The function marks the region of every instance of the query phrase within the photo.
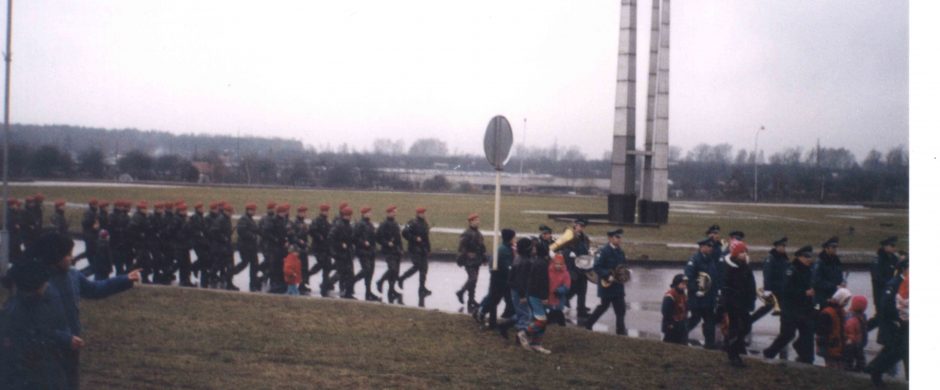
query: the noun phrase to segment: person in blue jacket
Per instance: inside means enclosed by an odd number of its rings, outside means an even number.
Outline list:
[[[109,279],[97,281],[91,281],[85,278],[77,269],[73,268],[72,259],[73,242],[69,237],[53,232],[44,234],[40,237],[33,249],[32,257],[47,265],[51,274],[49,294],[55,296],[61,304],[69,330],[76,336],[81,336],[81,329],[79,305],[79,298],[92,299],[101,299],[132,288],[135,282],[141,282],[140,270],[134,270],[125,275],[120,275]],[[79,380],[79,350],[69,350],[65,356],[65,367],[67,379],[70,388],[78,388]]]
[[[821,307],[825,305],[839,287],[845,287],[845,283],[842,264],[837,252],[839,241],[838,237],[832,237],[822,244],[823,249],[819,254],[818,261],[814,264],[812,281],[815,292],[815,303]]]
[[[717,321],[716,308],[718,292],[721,285],[720,269],[717,257],[713,256],[715,250],[713,238],[708,237],[697,242],[699,249],[690,259],[684,269],[684,273],[688,279],[688,303],[691,314],[687,326],[689,333],[702,321],[702,330],[705,341],[704,348],[709,349],[716,349],[715,338],[715,332]],[[711,282],[710,286],[703,286],[699,283],[705,279],[705,274]]]
[[[594,324],[606,311],[609,307],[613,306],[616,318],[616,335],[626,335],[625,318],[626,305],[625,300],[624,284],[613,281],[613,274],[618,265],[626,264],[626,257],[621,247],[623,230],[617,229],[607,232],[608,244],[601,248],[594,262],[594,270],[598,279],[597,295],[601,298],[601,302],[592,313],[584,325],[586,329],[591,330]],[[603,281],[609,281],[609,285],[605,287]]]

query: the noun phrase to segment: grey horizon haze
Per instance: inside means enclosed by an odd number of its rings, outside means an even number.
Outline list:
[[[510,119],[519,141],[527,118],[527,146],[574,145],[593,158],[611,149],[620,0],[327,2],[158,1],[46,1],[14,2],[11,122],[150,129],[179,133],[236,134],[294,138],[314,147],[347,144],[360,150],[371,149],[374,138],[413,140],[432,137],[444,140],[452,151],[482,155],[482,137],[488,119],[500,113]],[[755,131],[761,126],[760,147],[767,155],[795,146],[847,147],[860,162],[870,150],[908,144],[908,1],[861,1],[706,0],[672,2],[670,144],[687,151],[700,143],[731,143],[737,149],[752,149]],[[638,141],[643,139],[650,14],[650,0],[639,0],[638,73]]]

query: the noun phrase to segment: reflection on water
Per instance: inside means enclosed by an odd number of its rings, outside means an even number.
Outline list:
[[[663,295],[668,289],[674,275],[683,271],[678,267],[662,267],[648,268],[634,267],[633,278],[626,286],[627,313],[626,320],[628,336],[661,340],[660,326],[661,318],[660,307]],[[466,281],[466,272],[454,263],[431,261],[429,267],[427,287],[434,293],[425,299],[425,308],[451,312],[464,312],[463,307],[457,300],[455,293]],[[760,350],[769,346],[779,330],[779,317],[767,315],[753,325],[750,350]],[[855,295],[862,294],[871,301],[871,287],[869,274],[865,272],[851,272],[848,278],[848,287]],[[405,305],[417,306],[418,277],[416,275],[406,281],[403,288]],[[613,333],[615,322],[613,310],[609,309],[594,326],[595,331]],[[476,298],[479,302],[488,290],[489,273],[485,268],[480,271]],[[599,304],[596,285],[588,284],[587,306],[592,309]],[[243,291],[248,291],[248,272],[241,272],[233,281]],[[372,285],[386,270],[385,262],[377,259]],[[874,341],[872,332],[867,352],[870,360],[880,347]],[[361,282],[356,284],[355,296],[359,299],[365,299],[365,286]],[[690,333],[690,339],[701,341],[702,336],[700,326]],[[75,254],[84,252],[84,243],[76,240]],[[754,272],[758,287],[762,285],[762,273],[758,270]],[[320,283],[322,276],[318,274],[310,278],[314,287]],[[410,262],[403,260],[400,270],[407,270],[410,266]],[[873,314],[873,308],[870,303],[867,312],[870,318]],[[87,262],[83,260],[76,266],[83,267]],[[311,265],[316,263],[311,255]],[[356,261],[355,268],[359,271],[359,265]],[[240,260],[236,252],[236,263]],[[573,298],[570,303],[576,304]],[[819,364],[822,359],[816,359]]]

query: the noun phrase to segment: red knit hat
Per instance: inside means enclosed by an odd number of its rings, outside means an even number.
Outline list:
[[[731,243],[730,252],[730,256],[732,260],[736,259],[739,255],[748,251],[747,245],[742,241],[735,240]]]

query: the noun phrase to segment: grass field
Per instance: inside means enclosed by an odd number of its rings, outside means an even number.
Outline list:
[[[908,209],[827,208],[775,205],[687,202],[671,202],[670,223],[657,228],[625,227],[626,251],[630,258],[647,258],[653,260],[685,260],[693,250],[668,244],[691,244],[704,236],[705,229],[713,223],[719,224],[725,233],[735,230],[745,231],[750,245],[769,246],[772,241],[784,235],[789,236],[792,249],[809,243],[816,247],[830,236],[840,235],[844,262],[869,262],[882,238],[892,235],[900,236],[900,249],[908,248]],[[236,213],[240,213],[244,204],[252,202],[262,205],[268,201],[285,202],[293,206],[304,205],[313,208],[325,201],[335,208],[342,201],[347,201],[357,209],[364,204],[380,210],[373,219],[381,221],[386,205],[399,205],[399,221],[403,223],[412,216],[415,206],[428,207],[428,218],[434,228],[465,228],[467,215],[476,211],[483,216],[482,228],[491,229],[494,200],[491,194],[414,193],[337,190],[233,188],[205,187],[178,187],[158,188],[134,186],[118,187],[97,185],[35,186],[25,184],[12,186],[12,196],[21,197],[38,192],[44,193],[48,200],[61,198],[74,203],[85,203],[89,198],[161,201],[182,199],[189,204],[225,200],[236,206]],[[573,212],[606,213],[606,198],[577,196],[540,196],[505,194],[502,205],[501,226],[513,228],[520,232],[536,232],[540,223],[552,226],[559,234],[565,225],[546,218],[546,212]],[[447,253],[456,250],[457,238],[454,234],[434,233],[431,238],[434,251]],[[605,241],[604,233],[610,226],[593,225],[586,229],[597,243]],[[78,231],[82,210],[74,207],[67,212],[73,230]]]
[[[525,351],[491,332],[480,332],[468,316],[366,303],[163,287],[140,287],[102,301],[84,301],[81,306],[87,346],[82,353],[82,388],[153,389],[181,388],[202,389],[403,388],[593,388],[680,389],[854,389],[871,387],[866,378],[815,367],[796,368],[750,360],[746,369],[730,368],[723,353],[589,332],[581,329],[550,327],[544,345],[554,352],[548,357]],[[897,382],[887,388],[906,388]]]

